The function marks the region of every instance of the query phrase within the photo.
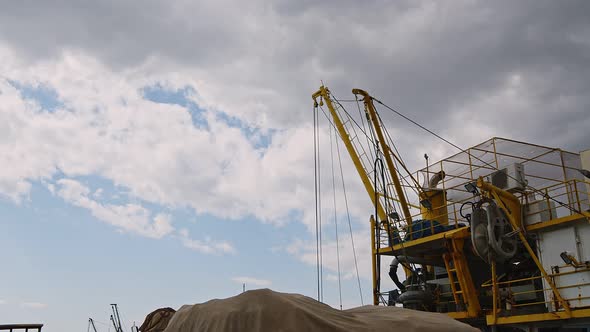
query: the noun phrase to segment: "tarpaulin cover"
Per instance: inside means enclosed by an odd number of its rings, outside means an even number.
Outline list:
[[[274,292],[268,289],[260,289],[246,292],[227,299],[213,300],[200,304],[182,306],[169,323],[165,332],[232,331],[266,332],[267,331],[326,331],[330,332],[359,331],[448,331],[457,332],[478,330],[468,325],[455,320],[444,314],[417,311],[395,307],[373,306],[367,306],[346,310],[338,310],[303,295]]]

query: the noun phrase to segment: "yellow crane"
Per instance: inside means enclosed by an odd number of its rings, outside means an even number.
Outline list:
[[[357,123],[324,85],[312,95],[315,107],[326,107],[332,124],[337,131],[375,208],[374,214],[370,217],[373,291],[373,304],[400,305],[411,309],[440,312],[482,328],[497,329],[577,326],[590,323],[590,206],[587,180],[583,176],[582,160],[578,154],[558,149],[496,137],[414,172],[408,171],[401,157],[390,147],[393,143],[375,107],[375,101],[383,104],[361,89],[351,90],[357,100],[362,101],[368,129],[354,128]],[[380,289],[381,260],[385,255],[392,258],[389,274],[398,289],[387,291]],[[396,271],[399,265],[403,266],[407,280],[400,281]],[[367,144],[363,147],[358,133],[359,129],[367,138]],[[425,184],[419,185],[417,178],[421,174]],[[406,189],[411,189],[411,196],[407,195]]]

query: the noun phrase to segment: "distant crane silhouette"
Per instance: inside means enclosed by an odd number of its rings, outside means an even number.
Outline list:
[[[92,318],[89,318],[89,324],[88,328],[89,332],[91,327],[93,331],[93,332],[97,332],[97,330],[95,326],[94,321]]]

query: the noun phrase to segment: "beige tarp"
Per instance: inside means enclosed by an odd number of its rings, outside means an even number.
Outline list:
[[[479,331],[470,326],[454,320],[443,314],[423,312],[394,307],[367,306],[341,311],[302,295],[281,293],[265,289],[246,292],[231,298],[220,300],[213,300],[200,304],[182,306],[169,323],[165,332],[230,331],[268,332],[307,331],[414,331],[450,331],[454,332],[469,331]]]
[[[144,332],[163,332],[167,326],[170,320],[175,313],[174,309],[168,307],[164,308],[160,308],[148,314],[143,323],[139,329],[139,331]]]

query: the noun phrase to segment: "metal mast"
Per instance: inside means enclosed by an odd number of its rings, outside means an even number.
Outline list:
[[[117,304],[111,304],[112,309],[113,311],[113,315],[111,315],[111,320],[112,320],[115,327],[115,331],[118,332],[123,332],[122,326],[121,324],[120,317],[118,309]]]
[[[377,136],[379,142],[383,150],[383,154],[393,182],[406,222],[410,227],[412,222],[412,218],[405,195],[400,182],[395,166],[391,157],[393,153],[386,143],[378,116],[375,109],[372,98],[366,91],[359,89],[353,89],[352,93],[356,95],[362,95],[366,110],[372,122],[374,130]]]
[[[110,315],[110,319],[113,324],[115,331],[116,332],[120,331],[119,330],[119,329],[113,316],[114,315]]]
[[[393,153],[386,142],[377,113],[374,106],[372,97],[365,91],[358,89],[354,89],[352,93],[362,95],[364,102],[366,115],[372,123],[371,127],[377,138],[382,148],[384,157],[397,194],[397,199],[378,192],[375,187],[377,186],[377,178],[376,169],[372,171],[365,168],[361,160],[361,156],[355,147],[351,138],[338,112],[335,108],[331,98],[329,89],[322,85],[317,92],[312,95],[315,107],[326,105],[332,118],[333,123],[346,147],[355,167],[368,194],[375,207],[377,221],[371,216],[370,222],[371,226],[372,269],[373,289],[373,304],[378,304],[380,276],[379,277],[380,265],[379,253],[381,225],[390,239],[392,234],[390,227],[389,217],[379,197],[380,196],[398,201],[400,203],[406,224],[411,227],[412,219],[408,203],[402,188],[392,157]],[[375,172],[375,183],[372,182],[369,176],[370,172]],[[387,186],[384,182],[382,186]]]
[[[95,326],[94,321],[92,318],[89,318],[89,327],[92,327],[92,330],[95,332],[97,332],[97,330]]]
[[[355,148],[347,131],[338,113],[335,109],[330,96],[330,92],[328,88],[322,85],[319,90],[315,93],[312,96],[316,106],[325,104],[327,107],[333,119],[335,127],[338,131],[341,138],[345,145],[348,152],[368,194],[377,210],[378,217],[380,221],[387,221],[387,216],[385,210],[376,195],[375,190],[367,173],[363,166],[358,153]]]

